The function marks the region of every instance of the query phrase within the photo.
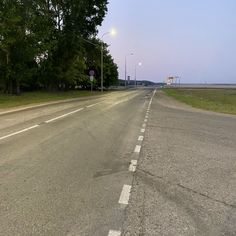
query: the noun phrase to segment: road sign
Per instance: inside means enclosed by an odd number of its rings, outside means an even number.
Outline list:
[[[89,73],[90,76],[94,76],[95,75],[95,71],[94,70],[90,70]]]

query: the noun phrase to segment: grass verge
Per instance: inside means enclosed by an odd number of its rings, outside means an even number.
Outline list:
[[[212,111],[231,114],[236,114],[236,89],[191,89],[171,88],[164,88],[163,91],[168,95],[178,100],[194,107]]]
[[[47,92],[41,91],[39,92],[25,92],[18,96],[12,95],[0,94],[0,109],[11,108],[26,105],[41,103],[60,100],[75,98],[90,96],[99,95],[102,93],[98,91],[91,92],[89,91],[78,91],[58,92]]]

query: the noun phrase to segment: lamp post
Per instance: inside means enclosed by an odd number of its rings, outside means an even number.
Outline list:
[[[103,57],[104,47],[103,40],[102,42],[104,36],[109,34],[114,35],[116,34],[116,30],[114,29],[112,29],[112,30],[105,33],[101,36],[101,92],[103,92],[103,82],[104,78],[102,77],[104,77],[103,64],[104,64],[103,61]]]
[[[140,66],[143,64],[140,62],[137,64],[135,64],[135,87],[137,87],[137,65]]]
[[[104,33],[101,37],[101,45],[90,42],[90,41],[83,38],[82,39],[88,43],[89,43],[97,47],[100,47],[101,49],[101,92],[103,92],[103,76],[104,78],[103,65],[104,64],[103,61],[104,45],[104,44],[102,40],[104,36],[109,34],[114,35],[116,34],[116,32],[113,28],[111,31]]]
[[[126,54],[125,57],[125,88],[126,86],[127,72],[127,56],[131,55],[130,56],[135,55],[132,53],[128,53],[130,54]]]
[[[112,32],[107,32],[103,34],[101,38],[101,92],[103,92],[103,63],[104,65],[103,60],[103,55],[104,45],[102,40],[104,36],[111,33]]]

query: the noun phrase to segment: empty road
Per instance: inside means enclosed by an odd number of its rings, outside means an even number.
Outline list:
[[[124,217],[128,190],[124,186],[129,187],[132,181],[133,172],[128,169],[133,156],[146,110],[148,106],[154,89],[135,90],[116,92],[97,98],[81,101],[75,101],[51,105],[0,115],[0,235],[6,236],[19,235],[53,235],[57,236],[64,235],[91,235],[95,236],[108,235],[119,235]]]

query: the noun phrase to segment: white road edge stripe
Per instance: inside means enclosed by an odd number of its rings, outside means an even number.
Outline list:
[[[81,108],[76,110],[65,114],[52,119],[45,121],[45,123],[50,123],[56,120],[63,118],[67,116],[75,113],[80,111],[84,109],[85,108]]]
[[[136,146],[134,150],[135,153],[140,153],[141,147],[141,145],[136,145]]]
[[[35,125],[33,126],[32,126],[28,128],[15,132],[2,137],[0,137],[0,140],[2,140],[15,135],[28,131],[35,128],[39,127],[39,125]]]
[[[121,231],[110,230],[108,234],[108,236],[120,236],[121,235]]]
[[[144,137],[145,136],[139,136],[138,139],[138,141],[143,141]]]
[[[129,167],[129,171],[134,172],[136,171],[137,161],[138,160],[131,160],[131,163]]]
[[[129,201],[130,193],[131,189],[131,185],[124,185],[120,196],[119,201],[120,204],[124,204],[127,205]]]

